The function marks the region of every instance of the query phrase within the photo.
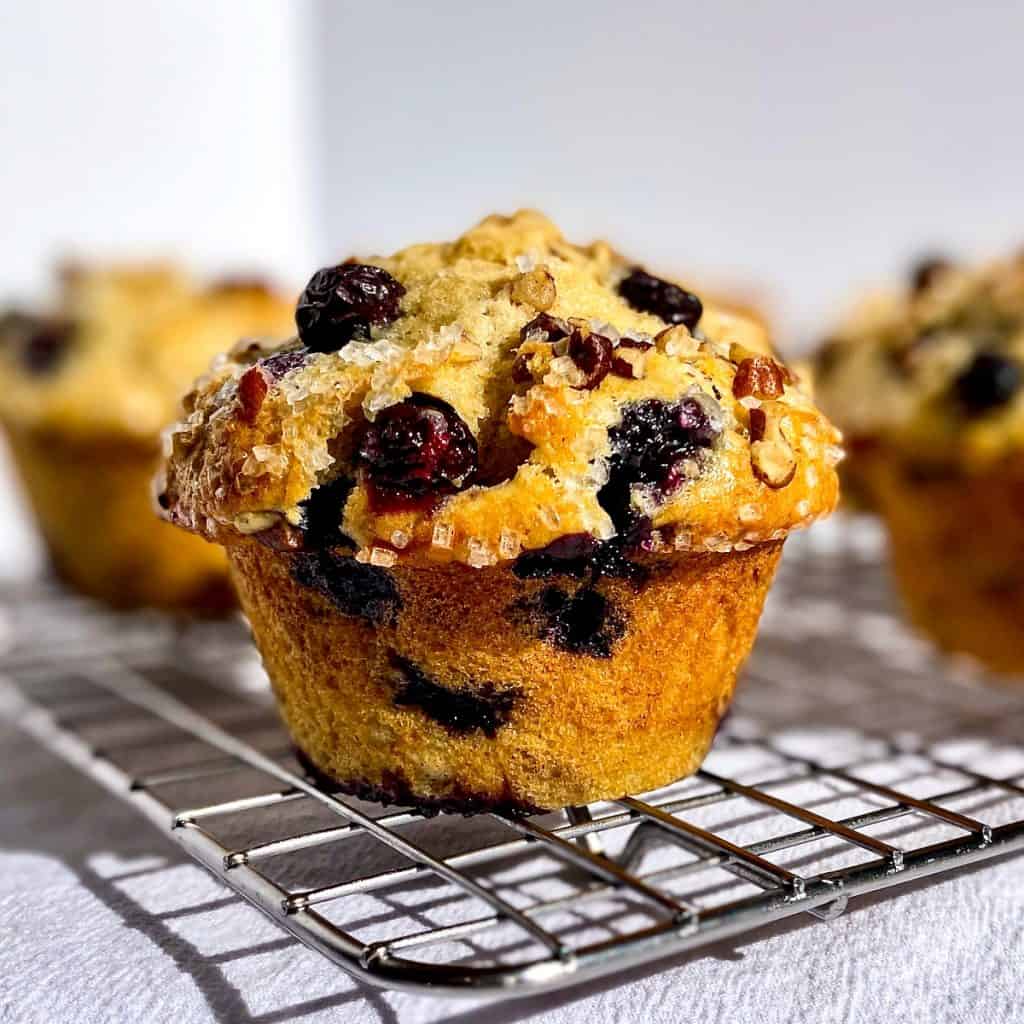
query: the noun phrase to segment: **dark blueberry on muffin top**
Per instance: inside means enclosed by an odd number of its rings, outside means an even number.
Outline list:
[[[632,504],[632,487],[637,484],[648,486],[660,500],[668,497],[680,487],[693,467],[694,457],[712,445],[720,432],[703,404],[695,398],[689,397],[672,403],[651,399],[632,404],[624,409],[620,424],[609,431],[612,448],[609,479],[598,495],[599,500],[621,533],[636,527],[636,514]]]
[[[373,506],[382,510],[415,507],[434,502],[466,485],[476,470],[478,463],[477,443],[471,431],[448,403],[425,394],[414,394],[409,399],[384,409],[373,423],[368,424],[357,449],[356,460],[364,473]]]
[[[406,290],[403,285],[382,268],[358,263],[347,263],[317,271],[309,281],[298,302],[295,318],[300,339],[311,350],[321,352],[335,352],[354,339],[369,339],[371,326],[386,326],[400,316],[399,302]]]
[[[953,386],[957,398],[968,415],[980,415],[1006,405],[1014,398],[1024,381],[1024,370],[1020,362],[1007,356],[990,351],[979,353],[967,367],[954,379]]]
[[[696,295],[672,283],[656,277],[637,266],[619,283],[618,292],[634,309],[655,315],[667,323],[674,325],[682,324],[691,330],[695,328],[703,314],[703,305]]]
[[[67,320],[37,317],[17,311],[12,311],[0,318],[0,336],[12,347],[25,370],[34,375],[42,375],[53,372],[63,360],[70,348],[74,334],[74,326]]]

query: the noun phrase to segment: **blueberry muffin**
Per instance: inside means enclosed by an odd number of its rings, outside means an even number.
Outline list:
[[[895,574],[912,620],[947,650],[972,654],[997,672],[1024,673],[1024,256],[975,269],[933,259],[917,267],[904,290],[868,299],[831,338],[816,360],[820,403],[846,432],[857,486],[888,525]]]
[[[140,605],[218,611],[234,603],[222,549],[174,530],[153,516],[152,478],[160,459],[160,430],[177,418],[179,397],[215,354],[243,333],[286,337],[290,331],[291,305],[257,282],[229,281],[201,288],[171,266],[132,267],[67,267],[59,277],[59,297],[52,310],[41,314],[9,313],[0,320],[0,361],[6,385],[0,394],[0,416],[18,469],[58,574],[83,592],[124,608]]]
[[[657,787],[697,769],[728,705],[787,533],[829,513],[837,499],[838,436],[781,363],[761,353],[762,329],[625,260],[603,243],[576,247],[539,213],[489,218],[452,243],[413,246],[387,258],[351,261],[316,272],[297,303],[297,338],[277,349],[241,344],[187,397],[187,418],[173,431],[161,502],[170,521],[226,545],[241,599],[295,743],[315,772],[344,790],[374,799],[438,809],[524,811],[560,807]]]

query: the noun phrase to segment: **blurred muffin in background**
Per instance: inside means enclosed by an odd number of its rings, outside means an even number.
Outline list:
[[[998,672],[1024,673],[1024,260],[1021,256],[971,270],[936,259],[918,266],[904,292],[868,299],[817,354],[817,383],[819,403],[846,433],[852,483],[888,524],[895,572],[911,618],[946,650],[970,653]]]
[[[9,312],[0,319],[0,363],[6,383],[0,395],[0,418],[56,572],[79,590],[119,607],[149,606],[216,613],[234,606],[222,549],[163,524],[154,514],[151,480],[160,455],[160,431],[177,417],[180,396],[216,355],[242,336],[286,336],[292,329],[292,306],[259,281],[232,280],[201,287],[173,266],[74,266],[61,270],[57,303],[44,313]]]

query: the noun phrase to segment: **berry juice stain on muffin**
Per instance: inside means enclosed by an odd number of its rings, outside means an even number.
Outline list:
[[[402,600],[394,577],[384,569],[361,563],[354,558],[326,551],[292,554],[292,576],[297,582],[329,599],[337,610],[345,615],[360,618],[373,626],[394,625],[402,605]]]
[[[300,505],[303,512],[301,530],[304,547],[311,549],[332,548],[342,546],[350,548],[354,546],[349,538],[342,534],[339,527],[345,505],[355,485],[354,478],[342,476],[330,482],[318,485]]]
[[[473,683],[470,690],[454,690],[443,686],[406,658],[393,652],[390,659],[394,674],[395,691],[392,699],[395,706],[416,708],[433,721],[455,734],[479,732],[493,739],[501,727],[506,724],[523,694],[516,688],[497,688],[491,683]]]
[[[626,623],[624,618],[604,595],[588,584],[571,593],[557,586],[547,586],[537,594],[517,602],[510,610],[510,618],[521,623],[534,635],[545,643],[569,653],[594,658],[611,658],[615,645],[626,633]]]

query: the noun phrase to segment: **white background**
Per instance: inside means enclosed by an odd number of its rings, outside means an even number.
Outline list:
[[[605,235],[652,264],[725,280],[760,283],[773,305],[789,347],[812,340],[856,283],[881,279],[927,248],[979,254],[1024,242],[1021,40],[1024,36],[1024,5],[862,1],[857,3],[685,3],[657,0],[641,3],[521,0],[513,5],[335,4],[322,51],[331,107],[327,208],[331,233],[341,251],[351,242],[388,249],[407,240],[442,236],[489,209],[534,203],[551,212],[575,238]]]
[[[1024,7],[1010,3],[949,7],[928,2],[835,4],[619,3],[602,0],[495,5],[259,0],[111,0],[34,4],[3,0],[0,30],[0,108],[6,143],[1,168],[0,296],[40,287],[55,253],[178,250],[206,267],[229,261],[273,270],[299,284],[315,264],[354,249],[384,251],[413,240],[448,236],[485,212],[528,204],[545,208],[575,238],[606,235],[648,263],[713,281],[737,282],[768,298],[789,348],[815,338],[854,286],[885,279],[918,253],[937,247],[975,256],[1024,243],[1024,143],[1020,57]]]
[[[310,119],[315,65],[308,3],[279,3],[274,0],[107,0],[0,1],[0,116],[4,139],[0,178],[3,212],[0,248],[0,296],[38,291],[48,282],[51,258],[67,251],[105,255],[176,252],[203,268],[235,263],[300,278],[311,260],[315,230],[315,138]]]

